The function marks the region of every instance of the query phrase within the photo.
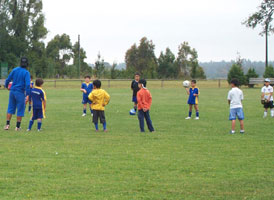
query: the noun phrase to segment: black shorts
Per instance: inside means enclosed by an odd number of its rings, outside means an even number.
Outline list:
[[[93,110],[93,123],[97,123],[96,124],[98,123],[98,118],[100,118],[100,123],[102,124],[106,122],[104,111],[98,110]]]
[[[273,102],[273,101],[268,101],[270,102],[265,102],[264,104],[264,108],[267,108],[265,109],[270,108],[272,109],[274,107]]]

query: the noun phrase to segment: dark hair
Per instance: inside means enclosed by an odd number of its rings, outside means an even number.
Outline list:
[[[141,79],[139,82],[139,84],[145,85],[144,86],[145,88],[147,83],[145,79]]]
[[[33,76],[31,74],[30,78],[33,79]]]
[[[43,85],[44,82],[43,79],[39,78],[37,80],[36,78],[35,85],[39,87]]]
[[[92,78],[88,75],[87,74],[84,78],[86,79],[87,78],[91,79]]]
[[[192,80],[191,82],[196,84],[198,82],[196,80]]]
[[[93,84],[96,88],[101,88],[101,81],[99,80],[95,80],[94,79]]]
[[[141,73],[137,72],[135,74],[136,77],[137,75],[140,76],[140,74]]]
[[[20,61],[20,66],[23,68],[27,68],[28,66],[28,59],[26,57],[22,57]]]
[[[239,86],[239,82],[238,79],[234,78],[235,79],[232,79],[230,83],[235,85],[236,87]]]

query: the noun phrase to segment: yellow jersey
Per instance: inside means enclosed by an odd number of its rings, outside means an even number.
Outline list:
[[[110,99],[110,96],[105,90],[101,89],[94,89],[89,95],[88,97],[91,102],[92,100],[91,108],[94,110],[99,110],[103,111],[105,110],[105,106],[109,103]]]

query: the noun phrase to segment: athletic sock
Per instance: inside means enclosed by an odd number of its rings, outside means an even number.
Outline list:
[[[19,128],[20,128],[21,122],[17,122],[16,127]]]
[[[98,123],[94,123],[96,131],[98,131]]]
[[[42,121],[38,121],[37,126],[38,130],[41,130],[42,125]]]
[[[274,109],[271,109],[271,117],[274,117]]]
[[[31,130],[32,128],[32,126],[34,122],[35,121],[31,120],[29,121],[29,125],[28,129]]]
[[[196,117],[199,117],[199,111],[196,112]]]
[[[134,107],[135,113],[137,111],[137,107],[135,105]]]
[[[107,122],[103,123],[103,129],[106,130],[106,123]]]
[[[86,109],[83,109],[83,113],[86,114]]]
[[[265,110],[264,114],[264,117],[267,117],[267,112]]]
[[[6,122],[6,125],[10,125],[10,121],[8,119]]]
[[[189,117],[193,116],[192,115],[192,112],[190,110],[189,112]]]
[[[31,105],[29,105],[28,112],[31,112]]]

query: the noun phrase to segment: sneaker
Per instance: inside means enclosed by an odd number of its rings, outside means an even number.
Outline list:
[[[230,134],[235,134],[235,131],[230,131]]]
[[[85,117],[87,115],[84,113],[83,112],[82,117]]]
[[[93,117],[93,113],[91,113],[91,117]]]
[[[10,126],[11,125],[6,125],[4,128],[4,130],[9,130]]]
[[[196,117],[195,120],[199,120],[199,117]]]
[[[32,130],[28,129],[25,131],[29,132]]]
[[[240,133],[243,134],[246,132],[244,130],[240,130]]]
[[[109,131],[107,129],[103,131],[106,133]]]
[[[39,129],[36,131],[40,132],[43,130]]]
[[[15,131],[21,131],[21,128],[17,128],[16,126]]]
[[[187,120],[191,119],[191,117],[186,117],[188,118],[184,118]]]

